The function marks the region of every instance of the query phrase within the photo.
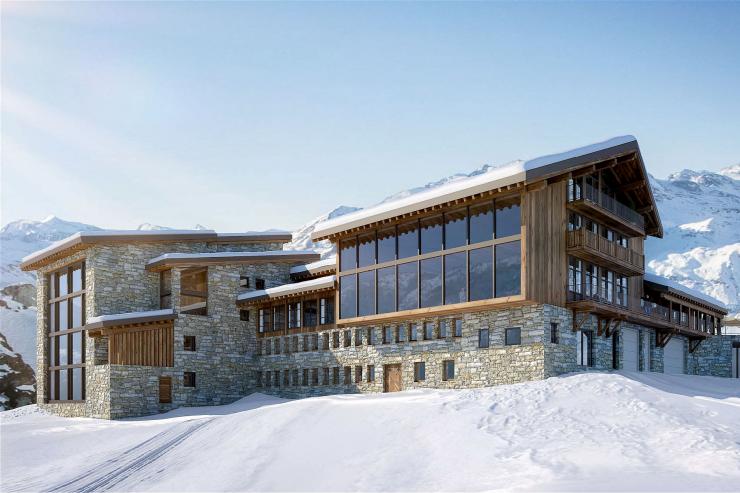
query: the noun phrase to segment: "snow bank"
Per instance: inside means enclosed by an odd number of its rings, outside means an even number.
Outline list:
[[[149,418],[115,422],[87,419],[67,419],[33,413],[20,416],[0,414],[2,437],[2,491],[112,489],[118,491],[411,491],[558,490],[686,491],[737,490],[740,479],[740,383],[729,379],[651,374],[608,374],[591,372],[524,384],[465,391],[413,391],[391,394],[333,396],[292,401],[256,394],[228,406],[184,409]]]

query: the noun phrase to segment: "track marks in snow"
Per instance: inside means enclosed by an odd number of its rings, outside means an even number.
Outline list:
[[[98,491],[108,491],[139,472],[155,469],[151,465],[160,458],[176,447],[182,442],[206,426],[215,418],[210,417],[179,423],[147,440],[125,451],[116,457],[98,464],[74,478],[52,486],[49,491],[67,492],[71,491],[83,493]],[[163,469],[156,469],[154,475],[162,473]]]

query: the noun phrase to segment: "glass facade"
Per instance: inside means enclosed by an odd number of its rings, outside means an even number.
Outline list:
[[[340,240],[339,244],[340,258],[340,318],[349,318],[475,301],[521,294],[521,241],[520,196],[516,195],[505,198],[481,202],[467,207],[458,207],[445,212]]]
[[[85,268],[83,262],[65,268],[49,275],[48,333],[49,339],[48,368],[48,376],[49,382],[47,400],[74,400],[79,401],[85,399],[85,338],[83,328],[85,321]]]

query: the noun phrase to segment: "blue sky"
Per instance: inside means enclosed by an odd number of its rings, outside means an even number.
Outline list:
[[[628,133],[638,137],[648,169],[659,178],[684,168],[716,170],[740,162],[740,3],[129,3],[28,4],[2,3],[2,223],[21,218],[40,219],[49,214],[111,228],[133,228],[143,221],[180,228],[201,224],[223,231],[295,227],[340,205],[368,206],[395,192],[480,166],[552,153]]]

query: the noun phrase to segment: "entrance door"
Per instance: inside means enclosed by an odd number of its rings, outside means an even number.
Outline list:
[[[384,365],[384,392],[396,392],[402,390],[401,379],[401,364],[390,364],[388,365]]]
[[[628,371],[637,372],[639,369],[639,341],[638,332],[633,329],[623,329],[621,334],[622,338],[622,350],[623,362],[622,369]]]

